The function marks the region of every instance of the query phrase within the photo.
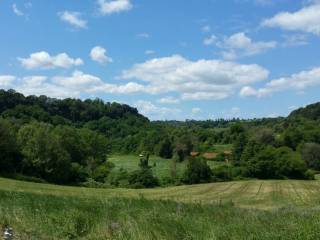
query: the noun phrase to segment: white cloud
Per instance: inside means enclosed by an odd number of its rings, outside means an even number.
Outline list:
[[[102,85],[103,83],[101,79],[97,77],[92,75],[86,74],[80,71],[74,71],[71,77],[58,76],[53,78],[53,82],[61,86],[65,87],[69,89],[86,90],[96,86]]]
[[[97,0],[97,2],[99,6],[99,10],[102,15],[110,15],[114,13],[119,13],[124,11],[128,11],[132,9],[133,5],[132,5],[130,0]]]
[[[130,94],[145,91],[144,86],[137,83],[131,82],[126,83],[121,85],[104,82],[103,80],[96,76],[84,73],[80,71],[74,71],[71,76],[55,76],[50,78],[46,76],[28,76],[19,78],[14,76],[8,75],[0,76],[0,87],[6,89],[13,87],[18,91],[23,93],[27,95],[45,95],[56,98],[79,97],[83,94],[105,93],[118,94]]]
[[[92,60],[100,63],[109,63],[113,61],[112,58],[109,57],[105,54],[107,53],[106,49],[100,46],[93,47],[90,53],[90,56]]]
[[[159,103],[166,104],[177,104],[181,101],[180,100],[176,98],[171,96],[166,96],[168,97],[164,97],[158,100]]]
[[[140,100],[133,105],[144,115],[146,115],[152,119],[167,119],[168,114],[171,118],[171,119],[175,119],[177,116],[181,111],[180,109],[172,108],[161,107],[154,105],[152,102],[148,101]]]
[[[58,15],[62,21],[67,23],[76,28],[87,28],[87,21],[82,19],[81,17],[81,13],[77,12],[73,12],[66,11],[58,13]]]
[[[149,33],[140,33],[136,35],[138,38],[142,38],[147,39],[151,37]]]
[[[28,76],[22,78],[17,81],[17,84],[15,88],[17,91],[22,93],[26,95],[46,95],[55,98],[80,97],[80,92],[65,88],[65,87],[54,84],[49,81],[48,77],[44,76]]]
[[[283,91],[288,90],[292,90],[300,92],[309,87],[316,86],[320,85],[320,67],[317,67],[307,71],[302,71],[296,74],[294,74],[288,77],[283,77],[278,79],[272,80],[266,84],[264,88],[255,89],[249,86],[243,87],[240,92],[240,95],[245,97],[252,96],[262,97],[270,95],[275,92]]]
[[[11,85],[16,78],[15,76],[9,75],[0,75],[0,88],[6,88],[10,86],[11,86]]]
[[[135,79],[148,83],[144,87],[146,93],[152,94],[167,93],[172,92],[179,93],[182,99],[187,100],[211,99],[213,100],[226,98],[231,95],[239,88],[248,84],[267,79],[269,73],[267,70],[255,64],[247,65],[217,60],[207,60],[201,59],[197,61],[190,61],[178,55],[174,55],[169,57],[151,59],[143,63],[134,65],[131,69],[124,71],[120,78],[125,79]]]
[[[277,46],[277,42],[273,41],[267,41],[269,42],[261,41],[255,42],[250,38],[243,32],[239,32],[239,33],[234,34],[229,37],[226,38],[222,41],[217,42],[217,46],[226,50],[222,52],[222,54],[223,58],[229,60],[233,60],[237,58],[259,54],[266,51],[266,50],[275,48]]]
[[[241,109],[238,107],[232,107],[231,109],[224,111],[223,112],[224,117],[227,118],[240,118],[241,114]]]
[[[265,6],[269,6],[274,4],[274,0],[255,0],[255,3],[258,5]]]
[[[12,7],[12,9],[15,15],[16,14],[18,16],[24,16],[24,13],[19,9],[18,8],[16,4],[13,4]]]
[[[207,33],[211,31],[211,29],[210,25],[206,25],[202,27],[201,30],[202,32]]]
[[[307,45],[309,43],[308,40],[308,36],[304,34],[296,34],[292,35],[284,35],[284,39],[285,39],[284,43],[282,45],[285,47],[289,47],[298,46]]]
[[[42,52],[38,52],[30,54],[29,58],[18,58],[24,68],[29,69],[52,69],[60,67],[63,68],[69,68],[73,66],[78,66],[83,64],[83,63],[82,59],[78,58],[74,59],[69,57],[66,53],[61,53],[55,56],[50,56],[50,54],[44,51],[40,51]]]
[[[211,45],[216,44],[217,42],[217,37],[214,35],[212,35],[208,37],[203,40],[203,44],[208,46]]]
[[[197,108],[192,108],[191,112],[192,110],[192,114],[197,114],[201,112],[201,109],[196,107]]]
[[[155,51],[153,50],[146,50],[145,53],[146,55],[150,55],[155,54]]]
[[[288,12],[282,12],[269,19],[267,19],[262,22],[262,26],[271,27],[278,27],[285,30],[294,31],[301,31],[314,34],[320,36],[320,2],[317,1],[312,5],[307,6],[297,11],[292,13]]]

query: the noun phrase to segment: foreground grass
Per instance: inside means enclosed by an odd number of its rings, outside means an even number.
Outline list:
[[[209,204],[180,203],[163,200],[148,200],[144,198],[131,199],[125,198],[80,197],[69,195],[54,195],[0,190],[0,227],[11,226],[14,230],[16,239],[27,240],[35,239],[39,240],[46,239],[86,239],[90,240],[111,239],[124,239],[145,240],[161,239],[176,240],[193,239],[198,240],[213,239],[289,239],[320,239],[320,234],[319,224],[320,220],[320,208],[307,209],[293,208],[280,209],[269,211],[237,208],[227,203],[221,205]]]
[[[74,197],[88,199],[104,199],[117,197],[126,198],[138,198],[142,197],[152,200],[172,200],[178,202],[211,204],[231,202],[237,207],[245,208],[272,209],[286,207],[317,207],[320,203],[320,181],[273,180],[265,181],[257,180],[215,183],[195,185],[150,189],[94,189],[78,187],[57,186],[55,185],[26,182],[0,178],[0,190],[16,193],[28,193],[66,197]]]

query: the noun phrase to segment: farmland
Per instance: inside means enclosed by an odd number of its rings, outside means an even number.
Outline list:
[[[115,168],[114,171],[116,171],[122,168],[130,172],[139,169],[139,157],[136,155],[114,155],[108,158],[109,161],[115,164]],[[170,177],[171,170],[172,168],[172,164],[173,164],[171,159],[166,159],[156,156],[151,156],[149,160],[149,164],[152,168],[153,171],[155,175],[156,176],[161,179],[161,178]],[[181,177],[186,167],[187,162],[185,161],[176,164],[177,175]],[[224,164],[224,163],[213,161],[207,161],[208,165],[212,168]],[[219,145],[220,148],[225,149],[227,148],[223,145]]]
[[[320,199],[320,181],[248,181],[172,187],[147,190],[109,189],[95,189],[60,186],[11,180],[0,178],[0,227],[10,226],[14,229],[15,239],[145,239],[313,239],[317,239],[320,235],[318,224],[320,220],[320,212],[318,206]]]

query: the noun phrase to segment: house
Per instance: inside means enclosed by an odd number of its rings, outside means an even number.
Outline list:
[[[214,152],[207,152],[203,154],[203,157],[208,160],[212,160],[216,158],[218,154]]]
[[[201,153],[197,152],[194,151],[190,153],[190,156],[195,157],[199,156],[200,154]]]
[[[232,155],[232,151],[224,151],[225,159],[226,162],[228,163],[231,159]]]

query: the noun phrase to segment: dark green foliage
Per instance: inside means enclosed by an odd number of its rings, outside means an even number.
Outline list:
[[[233,152],[232,150],[233,156],[232,154],[233,159],[233,163],[237,166],[241,165],[240,164],[241,157],[246,145],[248,141],[248,138],[246,133],[243,132],[242,131],[236,139],[233,145]]]
[[[305,143],[301,148],[301,152],[302,158],[310,168],[312,168],[316,170],[320,170],[320,144],[314,143]]]
[[[136,188],[152,188],[158,186],[159,186],[159,180],[155,177],[154,176],[151,169],[146,168],[142,168],[142,169],[135,171],[129,175],[129,183],[131,187]]]
[[[302,160],[299,154],[286,147],[282,147],[277,149],[273,147],[268,146],[259,152],[252,158],[247,162],[247,168],[249,176],[264,179],[284,179],[288,178],[295,179],[305,179],[307,169],[305,164]]]
[[[22,163],[22,172],[33,176],[42,178],[50,182],[59,183],[67,183],[81,181],[90,176],[101,179],[101,172],[105,166],[106,156],[108,149],[108,142],[104,137],[96,133],[86,129],[74,129],[70,127],[55,127],[51,125],[43,123],[32,123],[23,126],[18,133],[18,139],[24,159]]]
[[[314,103],[316,104],[311,104],[303,108],[300,108],[292,112],[289,116],[291,118],[297,118],[301,117],[309,119],[314,120],[320,119],[320,103]]]
[[[184,135],[182,136],[176,140],[175,147],[175,149],[174,150],[179,162],[184,161],[186,157],[190,155],[190,153],[193,149],[193,147],[194,147],[191,139],[190,136],[186,135]]]
[[[107,161],[106,155],[113,153],[126,153],[135,154],[145,151],[152,155],[158,155],[167,159],[173,159],[171,174],[172,179],[176,182],[177,174],[176,163],[181,162],[189,157],[191,151],[219,153],[217,159],[222,165],[225,160],[225,151],[229,151],[230,147],[219,149],[218,145],[229,146],[233,144],[232,155],[229,159],[231,166],[218,168],[216,174],[219,181],[223,179],[238,178],[240,173],[250,177],[263,178],[309,178],[311,171],[307,174],[306,167],[320,170],[319,156],[320,132],[319,104],[314,104],[294,112],[287,118],[242,120],[238,119],[224,120],[223,119],[203,121],[188,120],[184,122],[173,121],[165,122],[160,121],[152,122],[138,113],[137,109],[128,106],[115,103],[106,103],[99,99],[91,100],[67,99],[61,100],[49,98],[45,96],[25,96],[12,90],[6,91],[0,89],[0,149],[0,175],[5,176],[23,176],[61,184],[79,184],[86,182],[103,185],[107,182],[116,185],[127,186],[130,173],[115,170],[118,174],[114,173],[112,165]],[[211,181],[209,167],[200,160],[196,163],[189,163],[186,175],[191,177],[185,182],[204,182]],[[149,177],[151,175],[142,171],[150,168],[147,156],[141,160],[141,175]],[[238,173],[233,173],[234,169],[243,169]]]
[[[160,142],[159,145],[159,153],[158,155],[163,158],[167,159],[171,159],[173,155],[173,151],[172,142],[168,139],[170,138],[166,138]]]
[[[151,168],[149,166],[149,156],[150,154],[148,152],[144,151],[144,152],[140,154],[140,161],[139,166],[143,171],[143,169],[147,169]]]
[[[213,181],[228,181],[237,180],[241,179],[244,174],[245,176],[245,169],[240,167],[234,167],[230,165],[224,165],[213,169],[212,172],[213,178],[212,176]]]
[[[21,156],[16,139],[15,132],[13,131],[13,127],[10,123],[10,122],[0,118],[0,173],[5,174],[7,174],[16,172],[19,168],[21,161]]]
[[[185,170],[183,178],[183,182],[187,184],[191,184],[206,183],[211,181],[212,177],[212,171],[204,159],[200,158],[189,158],[186,170]]]

